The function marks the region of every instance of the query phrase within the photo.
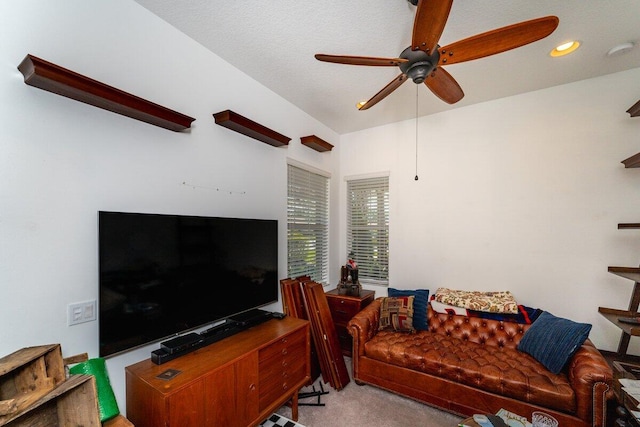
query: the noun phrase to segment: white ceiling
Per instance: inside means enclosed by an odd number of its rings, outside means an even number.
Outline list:
[[[511,0],[476,2],[458,0],[454,2],[439,44],[443,46],[467,37],[508,25],[553,14],[560,19],[559,27],[549,36],[537,42],[503,53],[446,67],[465,92],[465,98],[452,106],[435,97],[424,84],[417,85],[409,80],[394,92],[368,110],[359,111],[354,104],[369,99],[400,73],[398,68],[347,65],[321,62],[313,58],[316,53],[396,58],[410,44],[416,7],[405,0],[254,0],[232,1],[198,0],[135,0],[135,1],[259,82],[277,93],[338,133],[346,133],[416,117],[416,102],[420,116],[634,68],[640,64],[640,0]],[[579,39],[583,45],[571,55],[553,59],[547,54],[554,46],[571,39]],[[607,57],[607,53],[613,46],[632,41],[636,46],[625,54]],[[631,98],[640,96],[639,87]]]

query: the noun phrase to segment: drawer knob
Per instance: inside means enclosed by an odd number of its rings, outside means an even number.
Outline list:
[[[250,391],[254,391],[256,390],[256,386],[255,383],[251,383],[253,384],[250,384],[249,389]]]
[[[288,354],[288,350],[287,348],[283,348],[281,351],[281,354],[284,355]]]

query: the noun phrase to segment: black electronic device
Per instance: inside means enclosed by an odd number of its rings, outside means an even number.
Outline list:
[[[640,317],[621,317],[617,319],[620,322],[635,325],[640,325]]]
[[[193,332],[180,336],[161,343],[161,349],[171,354],[183,352],[189,349],[197,346],[203,341],[203,337],[197,333]]]
[[[500,417],[496,415],[491,414],[487,414],[487,417],[491,423],[493,427],[509,427],[509,424],[508,424]]]
[[[99,357],[106,357],[176,336],[228,318],[278,301],[279,291],[278,266],[278,220],[99,211],[98,216],[99,268]],[[165,360],[166,354],[159,354],[157,358]]]
[[[207,337],[207,336],[219,334],[223,332],[228,331],[237,330],[238,326],[236,322],[232,320],[228,319],[226,321],[220,324],[214,326],[202,332],[201,331],[201,336]]]
[[[272,313],[264,310],[257,309],[253,309],[230,317],[229,319],[235,322],[240,326],[247,327],[253,326],[267,321],[272,318]]]
[[[185,352],[174,353],[172,354],[160,349],[151,352],[151,359],[153,363],[159,365],[170,361],[187,353]]]
[[[196,341],[196,338],[187,339],[182,343],[177,343],[165,345],[165,342],[161,343],[161,348],[151,352],[151,359],[154,364],[162,364],[189,353],[207,345],[212,344],[249,328],[254,325],[247,323],[241,324],[228,318],[227,320],[198,334],[192,333],[200,338]],[[185,344],[186,341],[190,344]]]
[[[277,312],[272,312],[271,314],[273,318],[279,319],[283,319],[287,316],[286,315],[285,313]]]
[[[227,319],[226,321],[220,324],[210,328],[200,333],[201,337],[204,339],[207,344],[215,342],[221,339],[225,338],[243,330],[243,327],[233,320]]]

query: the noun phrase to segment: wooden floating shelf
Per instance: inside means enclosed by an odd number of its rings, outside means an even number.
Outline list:
[[[618,229],[639,229],[640,227],[640,223],[619,223],[618,225]]]
[[[617,320],[620,318],[636,317],[640,317],[640,313],[632,311],[611,309],[612,308],[599,307],[598,311],[601,314],[611,322],[618,326],[622,330],[627,334],[634,336],[640,336],[640,325],[636,325],[620,322]]]
[[[625,165],[625,168],[636,168],[640,167],[640,153],[638,153],[633,156],[626,159],[621,162]]]
[[[236,113],[230,110],[226,110],[213,114],[216,124],[227,128],[275,147],[287,146],[291,138],[285,136],[251,120]]]
[[[631,107],[627,110],[627,113],[629,113],[631,117],[636,117],[640,116],[640,101],[638,101]]]
[[[321,152],[332,151],[333,145],[329,143],[314,135],[310,135],[306,136],[300,138],[302,144],[315,150]]]
[[[195,119],[97,81],[36,57],[28,54],[20,64],[18,68],[23,75],[25,84],[32,86],[116,113],[174,131],[180,131],[190,128],[191,124]]]
[[[610,266],[608,268],[608,272],[618,275],[618,276],[632,280],[636,282],[640,282],[640,268],[636,267],[618,267]]]

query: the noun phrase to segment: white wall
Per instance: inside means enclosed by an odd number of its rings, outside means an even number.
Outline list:
[[[37,0],[7,0],[0,2],[0,123],[0,357],[24,347],[61,342],[64,357],[88,351],[90,357],[98,357],[98,322],[67,327],[67,304],[98,298],[97,231],[97,210],[108,210],[279,219],[279,272],[286,278],[286,163],[288,157],[338,176],[339,136],[218,58],[131,0],[63,0],[52,2]],[[74,101],[24,84],[17,66],[28,53],[195,118],[191,131],[178,133]],[[292,138],[288,147],[275,148],[216,125],[212,115],[227,108]],[[125,412],[124,366],[149,357],[156,344],[107,360],[107,368],[121,411]],[[319,153],[301,145],[299,137],[313,133],[337,146],[329,153]]]
[[[600,306],[627,310],[633,282],[608,273],[607,266],[614,265],[635,267],[640,261],[640,230],[617,230],[617,223],[640,222],[640,169],[625,169],[621,161],[640,151],[640,118],[631,118],[625,111],[640,98],[640,68],[630,71],[459,109],[419,119],[418,132],[418,181],[414,181],[416,157],[415,120],[341,136],[341,174],[345,176],[382,171],[390,171],[390,285],[399,288],[427,288],[434,292],[440,287],[456,289],[493,291],[510,290],[521,304],[544,309],[556,315],[592,324],[591,340],[600,348],[613,351],[617,349],[620,331],[597,312]],[[631,340],[630,353],[638,354],[638,338]],[[341,189],[343,201],[345,186],[342,182]]]
[[[6,0],[0,3],[0,122],[0,356],[27,346],[61,342],[64,357],[84,352],[98,357],[97,322],[67,327],[67,304],[98,298],[97,210],[112,210],[273,218],[280,220],[280,272],[286,272],[286,163],[288,157],[332,173],[332,284],[344,259],[344,176],[390,171],[391,201],[391,285],[399,288],[436,287],[487,290],[511,290],[521,303],[594,325],[591,338],[601,348],[615,351],[620,332],[597,313],[598,305],[626,309],[633,283],[606,272],[609,265],[638,266],[640,255],[640,230],[616,230],[619,222],[640,222],[640,170],[624,168],[619,162],[640,151],[640,119],[631,119],[624,111],[640,98],[640,69],[438,114],[419,120],[419,181],[415,181],[415,121],[411,121],[339,136],[242,74],[130,0],[60,0],[52,3],[35,0]],[[89,106],[25,85],[16,65],[29,53],[196,118],[190,132],[177,133]],[[293,138],[288,148],[274,148],[215,125],[211,114],[228,108]],[[156,344],[108,360],[109,375],[121,410],[125,412],[124,366],[149,357]],[[318,153],[300,145],[298,137],[314,133],[337,146],[329,153]],[[632,350],[638,354],[638,345],[632,339]]]

